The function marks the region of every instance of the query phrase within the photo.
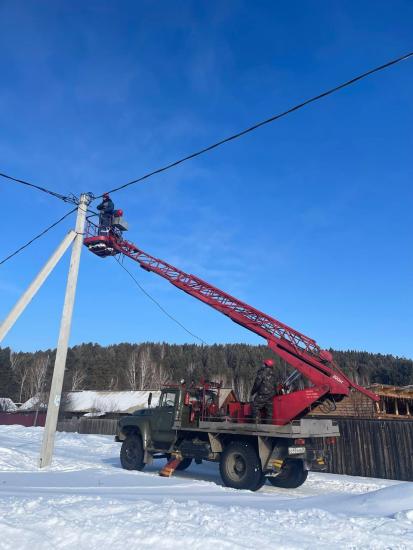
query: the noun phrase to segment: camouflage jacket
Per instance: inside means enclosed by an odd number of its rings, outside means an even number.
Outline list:
[[[257,373],[251,393],[252,395],[256,394],[272,396],[276,393],[276,387],[277,383],[276,374],[273,367],[261,366]]]

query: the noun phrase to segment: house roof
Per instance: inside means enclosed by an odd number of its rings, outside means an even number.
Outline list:
[[[19,409],[18,408],[12,400],[13,399],[8,398],[0,397],[0,411],[11,412],[17,411]]]
[[[63,397],[63,404],[65,412],[82,413],[87,413],[91,412],[102,413],[116,412],[117,413],[129,413],[147,406],[148,399],[150,391],[143,390],[129,391],[101,391],[85,390],[65,393]],[[20,408],[22,410],[32,410],[39,407],[39,397],[35,396],[23,404]],[[152,404],[156,405],[159,399],[160,391],[153,390]],[[44,404],[40,403],[40,408],[45,408]]]
[[[149,393],[152,393],[152,405],[157,406],[160,395],[160,390],[113,391],[104,391],[82,390],[83,391],[66,392],[63,397],[63,404],[65,412],[80,413],[130,413],[147,406]],[[39,405],[39,397],[37,396],[29,400],[20,407],[21,410],[34,410],[38,408],[46,408],[41,402]],[[222,388],[220,391],[220,408],[228,400],[233,400],[234,396],[231,388]]]
[[[368,387],[375,393],[380,396],[385,396],[399,398],[413,398],[413,385],[409,385],[400,387],[391,385],[379,384],[374,384]]]

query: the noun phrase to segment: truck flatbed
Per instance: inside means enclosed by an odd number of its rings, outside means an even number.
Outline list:
[[[329,419],[301,419],[282,426],[277,425],[246,423],[242,423],[215,421],[200,421],[198,427],[181,427],[180,422],[175,422],[172,429],[183,431],[196,431],[214,433],[223,433],[253,435],[284,438],[303,437],[334,437],[339,436],[339,428],[336,421]]]

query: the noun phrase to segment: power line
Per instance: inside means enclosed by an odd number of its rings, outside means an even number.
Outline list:
[[[186,161],[194,158],[212,150],[224,144],[240,137],[261,127],[277,120],[312,103],[328,96],[359,81],[373,74],[407,59],[413,56],[413,51],[400,57],[363,73],[345,82],[317,95],[282,112],[255,124],[241,131],[204,148],[180,159],[148,173],[138,178],[113,189],[107,192],[113,193],[163,172],[176,166]],[[103,197],[101,195],[95,198]]]
[[[129,270],[121,263],[119,259],[115,255],[115,259],[121,267],[125,270],[135,283],[138,287],[151,301],[156,304],[159,309],[169,318],[177,324],[190,335],[200,341],[202,344],[207,345],[205,341],[185,327],[183,324],[174,317],[154,298],[146,291]]]
[[[51,225],[29,241],[14,252],[7,256],[7,257],[0,261],[0,265],[4,264],[6,262],[15,256],[24,249],[28,247],[30,245],[35,241],[44,235],[49,231],[60,223],[71,214],[77,210],[77,207],[68,212],[62,217]]]
[[[48,194],[68,203],[77,204],[77,198],[72,194],[67,196],[53,191],[41,186],[34,184],[30,182],[13,177],[4,173],[0,173],[0,177],[31,187]]]

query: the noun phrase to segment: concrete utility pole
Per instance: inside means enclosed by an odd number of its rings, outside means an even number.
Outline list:
[[[49,275],[61,258],[76,236],[76,234],[72,229],[63,240],[43,267],[36,276],[25,292],[15,305],[1,325],[0,328],[0,342],[2,341],[37,292]]]
[[[87,194],[82,194],[80,200],[77,213],[76,228],[76,236],[74,240],[67,282],[65,298],[62,315],[54,369],[48,405],[46,421],[40,458],[39,463],[40,468],[46,467],[51,464],[53,454],[54,442],[61,397],[70,331],[79,267],[87,207],[90,201],[90,196]]]

